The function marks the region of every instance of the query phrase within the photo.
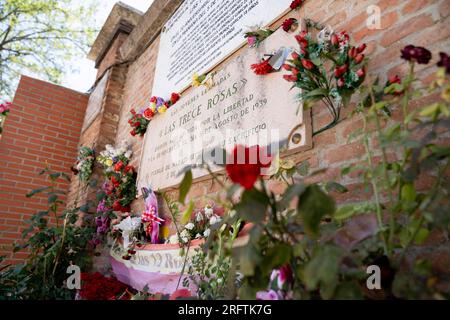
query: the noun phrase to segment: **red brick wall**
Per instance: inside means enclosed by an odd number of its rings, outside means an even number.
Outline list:
[[[87,95],[38,80],[22,76],[13,102],[14,106],[6,121],[3,134],[0,141],[0,256],[5,255],[9,258],[7,262],[20,262],[27,254],[21,253],[11,256],[11,246],[15,240],[20,240],[22,230],[26,228],[25,220],[30,218],[36,211],[47,209],[47,201],[46,197],[26,198],[25,194],[31,190],[48,185],[48,181],[37,175],[48,164],[51,170],[70,174],[70,168],[74,163],[77,153],[77,147],[88,99]],[[58,186],[67,191],[69,183],[62,183]]]
[[[446,0],[306,0],[300,11],[293,11],[275,23],[274,27],[280,25],[286,17],[309,18],[325,25],[329,25],[336,31],[347,30],[356,44],[368,43],[367,54],[371,60],[369,72],[371,78],[380,77],[381,81],[385,81],[389,75],[398,73],[401,77],[406,74],[405,65],[400,58],[400,49],[409,44],[427,46],[433,53],[433,59],[430,64],[419,68],[419,76],[425,82],[429,80],[435,70],[435,65],[440,51],[448,52],[450,45],[450,31],[449,24],[450,2]],[[349,134],[363,125],[360,118],[346,118],[353,108],[350,107],[343,111],[341,123],[334,128],[313,137],[314,149],[291,156],[294,161],[298,162],[308,159],[314,170],[327,168],[326,173],[315,177],[315,181],[333,179],[346,185],[351,191],[343,196],[337,196],[340,202],[359,201],[362,196],[360,178],[356,175],[343,178],[339,177],[340,169],[347,165],[361,162],[364,153],[364,149],[361,141],[348,142]],[[139,109],[144,106],[150,97],[158,51],[158,38],[138,59],[129,66],[116,141],[126,138],[132,143],[135,154],[133,160],[137,167],[143,140],[137,137],[133,138],[129,135],[130,128],[127,122],[131,108]],[[189,196],[196,199],[200,206],[204,195],[215,192],[216,188],[210,180],[194,184]],[[368,17],[367,8],[371,5],[377,5],[381,10],[381,29],[369,30],[365,24]],[[313,126],[315,130],[330,122],[330,116],[324,107],[316,106],[313,110]],[[283,183],[271,182],[271,188],[280,193],[283,187]],[[123,43],[123,46],[133,46],[132,41]],[[138,200],[135,209],[142,205]],[[371,141],[375,147],[377,141]]]

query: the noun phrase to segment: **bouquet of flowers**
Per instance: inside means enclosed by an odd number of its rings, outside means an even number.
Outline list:
[[[84,146],[80,148],[76,164],[72,169],[72,170],[75,175],[79,175],[79,179],[83,182],[87,182],[92,174],[93,168],[95,161],[95,151],[88,147]]]
[[[273,31],[269,29],[260,29],[258,30],[246,32],[244,36],[247,40],[249,47],[258,47],[265,39],[271,35],[274,31]]]
[[[284,75],[284,79],[290,82],[293,82],[293,86],[302,89],[302,93],[298,96],[306,105],[319,100],[324,103],[333,117],[333,121],[327,126],[314,133],[315,134],[332,127],[338,122],[340,115],[340,107],[348,104],[352,96],[363,82],[366,74],[365,67],[365,57],[364,52],[366,48],[365,43],[357,47],[350,44],[350,39],[348,34],[344,31],[339,33],[335,33],[327,28],[323,28],[316,38],[311,33],[304,31],[299,34],[295,37],[300,47],[299,52],[293,52],[291,58],[282,68],[291,73]]]
[[[126,299],[128,298],[126,294],[128,286],[118,281],[117,279],[113,278],[106,277],[98,272],[92,274],[88,273],[81,273],[81,282],[82,282],[80,291],[78,293],[79,298],[83,300],[107,300]]]
[[[169,239],[169,243],[173,244],[176,243],[181,243],[185,244],[192,240],[196,239],[207,238],[210,234],[211,230],[211,226],[220,223],[222,219],[218,214],[214,213],[214,209],[210,206],[206,206],[203,210],[196,212],[193,219],[185,225],[183,229],[178,236],[178,234],[173,235]]]
[[[176,93],[172,93],[170,99],[166,101],[162,98],[154,96],[150,99],[149,106],[140,110],[141,111],[137,112],[133,109],[130,111],[132,115],[128,122],[132,128],[130,135],[134,136],[138,135],[143,136],[146,132],[148,125],[152,119],[156,114],[163,114],[180,99],[180,95]]]

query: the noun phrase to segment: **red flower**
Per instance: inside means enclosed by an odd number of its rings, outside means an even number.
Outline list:
[[[122,207],[122,205],[121,205],[119,200],[118,200],[114,201],[114,202],[112,207],[114,211],[121,211]]]
[[[124,166],[124,163],[121,161],[120,161],[116,163],[114,167],[114,170],[117,172],[121,170]]]
[[[121,211],[123,213],[127,213],[131,211],[131,210],[130,206],[126,206],[126,207],[121,206],[121,208],[117,211]]]
[[[291,82],[296,82],[298,79],[298,77],[294,75],[283,75],[283,77],[286,81]]]
[[[310,70],[312,70],[314,68],[314,64],[309,60],[305,59],[302,59],[301,62],[304,68]]]
[[[295,38],[299,44],[301,48],[306,48],[308,46],[308,42],[304,35],[302,34],[298,34],[300,35],[296,35]]]
[[[265,60],[264,60],[260,63],[251,65],[251,69],[258,75],[265,75],[275,70],[273,68],[269,63],[269,59]]]
[[[297,78],[299,71],[297,68],[293,68],[292,73],[293,77],[294,75],[297,81]]]
[[[134,129],[130,131],[130,133],[132,136],[136,136],[136,133]]]
[[[417,63],[422,64],[428,64],[432,57],[432,55],[430,51],[422,47],[416,47],[412,45],[408,45],[402,50],[401,51],[401,58],[402,58],[408,61],[417,61]]]
[[[114,186],[115,187],[117,188],[120,184],[120,183],[113,175],[111,178],[111,181]]]
[[[364,60],[365,56],[364,54],[358,54],[355,58],[355,63],[358,64],[362,62]]]
[[[176,93],[172,93],[171,95],[171,99],[170,100],[172,104],[174,104],[180,99],[180,95]]]
[[[348,69],[348,65],[346,64],[342,66],[336,68],[334,72],[336,78],[340,78],[342,75],[346,73]]]
[[[147,120],[151,120],[153,118],[154,114],[153,110],[152,110],[149,108],[148,108],[144,111],[143,115]]]
[[[238,183],[246,189],[251,189],[260,175],[261,175],[261,169],[269,167],[272,158],[268,155],[266,159],[261,159],[261,148],[259,145],[251,147],[245,147],[241,145],[236,145],[230,158],[229,155],[226,167],[227,174],[234,183]]]
[[[301,6],[303,1],[301,0],[295,0],[291,3],[290,7],[293,11],[294,10],[298,8]]]
[[[401,84],[401,80],[399,76],[397,75],[396,75],[389,77],[389,81],[388,79],[389,84],[395,84],[393,83]]]
[[[340,86],[340,88],[344,86],[345,84],[345,80],[343,78],[339,78],[337,84],[339,88]]]
[[[135,115],[136,113],[137,112],[133,109],[130,110],[130,111],[132,115]]]
[[[362,53],[367,47],[367,46],[365,43],[361,45],[357,48],[357,53]]]
[[[291,65],[287,64],[283,64],[282,67],[283,69],[288,71],[292,71],[293,67]]]
[[[299,54],[295,52],[294,51],[291,55],[291,56],[293,60],[297,60],[299,58]]]
[[[169,300],[176,300],[180,298],[188,298],[192,296],[190,291],[188,289],[182,288],[184,289],[179,289],[172,293],[170,296]]]
[[[125,173],[133,172],[134,171],[134,167],[130,165],[127,165],[124,170]]]
[[[363,78],[365,75],[365,70],[366,69],[362,68],[360,69],[355,73],[357,74],[359,78]]]
[[[355,47],[351,47],[348,52],[348,57],[351,59],[355,58],[357,54],[357,49]]]
[[[336,34],[332,34],[331,39],[331,43],[333,46],[337,46],[339,43],[339,39],[337,35]]]
[[[150,103],[156,103],[157,102],[157,98],[158,97],[154,96],[150,98]]]
[[[297,21],[295,18],[289,18],[287,19],[283,22],[282,27],[285,32],[289,32],[290,31],[292,27]]]
[[[445,68],[447,74],[450,74],[450,58],[446,53],[442,52],[439,53],[440,57],[440,61],[437,64],[438,67]]]

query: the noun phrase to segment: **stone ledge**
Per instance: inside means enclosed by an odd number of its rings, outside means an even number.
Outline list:
[[[183,2],[185,0],[155,0],[151,6],[144,15],[139,23],[134,29],[120,49],[121,57],[123,61],[136,58],[141,52],[144,49],[154,41],[161,31],[164,25],[175,12]]]
[[[138,25],[143,17],[144,13],[119,1],[114,6],[106,21],[98,35],[87,57],[91,60],[95,61],[97,65],[105,54],[118,33],[119,32],[131,33],[134,27]]]

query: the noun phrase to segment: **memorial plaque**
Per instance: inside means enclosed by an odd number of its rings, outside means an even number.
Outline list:
[[[258,49],[248,48],[243,50],[241,54],[232,59],[213,77],[214,85],[210,88],[203,87],[195,88],[182,96],[180,100],[164,114],[156,116],[149,124],[144,141],[138,181],[139,189],[148,186],[156,190],[175,186],[181,182],[180,171],[186,166],[197,163],[202,157],[202,153],[216,147],[231,150],[236,144],[251,145],[265,145],[282,140],[289,140],[289,149],[307,149],[311,147],[311,132],[309,114],[304,112],[297,98],[300,89],[291,89],[292,84],[284,80],[282,71],[260,76],[254,74],[250,67],[253,63],[259,62],[264,55],[277,52],[281,48],[294,49],[298,46],[293,36],[280,29],[264,41]],[[195,179],[208,175],[206,170],[197,168],[193,172]],[[222,167],[212,167],[214,171],[220,171]]]
[[[292,0],[185,0],[178,10],[166,24],[162,31],[153,89],[153,96],[168,97],[173,92],[180,92],[188,86],[194,73],[202,74],[210,70],[245,43],[243,34],[254,26],[264,27],[273,22],[287,11]]]
[[[102,103],[107,82],[109,75],[109,69],[104,75],[97,85],[94,90],[90,95],[88,103],[85,114],[85,116],[82,128],[82,132],[87,129],[97,116],[101,113],[102,109]]]

